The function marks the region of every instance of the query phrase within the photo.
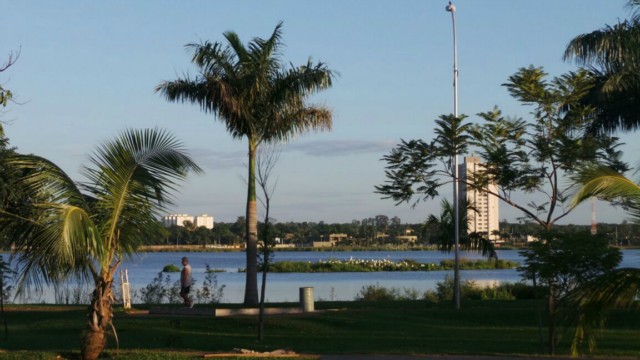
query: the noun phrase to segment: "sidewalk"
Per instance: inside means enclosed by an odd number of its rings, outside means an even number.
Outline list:
[[[352,355],[321,355],[319,359],[322,360],[385,360],[567,360],[573,358],[567,357],[546,357],[516,356],[481,356],[459,355],[384,355],[362,354],[356,354]]]

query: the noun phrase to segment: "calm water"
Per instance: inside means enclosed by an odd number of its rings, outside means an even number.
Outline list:
[[[357,273],[304,273],[268,274],[266,300],[273,302],[299,302],[299,287],[313,287],[315,300],[352,300],[364,286],[378,284],[388,288],[425,290],[435,288],[436,283],[442,281],[446,275],[453,275],[453,271],[434,271],[430,272],[379,272]],[[132,291],[137,290],[150,283],[165,265],[173,264],[179,267],[182,256],[187,256],[190,260],[197,288],[204,280],[206,265],[216,269],[224,269],[225,272],[217,273],[218,285],[225,285],[223,303],[238,303],[243,301],[244,296],[245,274],[237,270],[245,266],[247,255],[243,252],[189,252],[153,253],[141,253],[121,264],[119,269],[128,271]],[[290,252],[283,251],[275,253],[274,261],[312,261],[335,259],[343,260],[354,259],[386,259],[393,260],[412,259],[421,263],[438,262],[443,259],[452,259],[454,255],[433,251],[383,251],[361,252]],[[473,280],[481,284],[493,284],[503,282],[516,282],[520,280],[517,270],[489,270],[461,271],[462,280]],[[621,267],[640,267],[640,250],[625,250]],[[514,250],[498,250],[499,259],[522,261],[519,254]],[[46,292],[37,302],[53,302],[54,296]],[[480,254],[461,252],[461,257],[471,259],[481,258]],[[172,281],[179,280],[179,272],[170,275]],[[116,281],[118,289],[121,282]]]

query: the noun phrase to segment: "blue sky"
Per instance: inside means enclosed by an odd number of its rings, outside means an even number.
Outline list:
[[[452,67],[453,59],[451,15],[445,11],[446,1],[420,0],[347,0],[130,1],[0,1],[0,22],[3,35],[0,56],[21,49],[19,61],[0,77],[1,84],[15,92],[18,104],[12,104],[0,117],[11,142],[19,151],[45,156],[79,179],[77,171],[97,144],[113,137],[125,128],[161,127],[169,130],[185,143],[198,163],[206,170],[204,175],[192,176],[176,196],[175,212],[195,214],[206,213],[225,223],[244,215],[246,195],[246,142],[232,139],[214,116],[201,113],[196,105],[169,103],[153,91],[161,81],[174,79],[186,73],[196,73],[183,46],[191,42],[222,40],[223,31],[236,31],[245,42],[254,37],[268,37],[279,20],[284,22],[284,59],[297,65],[310,58],[325,62],[340,74],[331,89],[315,96],[312,101],[334,109],[334,124],[332,132],[307,134],[285,145],[273,175],[279,177],[270,210],[277,221],[348,222],[378,215],[399,216],[403,222],[421,222],[431,213],[439,213],[440,198],[413,208],[405,204],[397,206],[373,193],[374,185],[384,182],[384,164],[379,160],[402,138],[432,138],[433,119],[453,111]],[[528,110],[511,99],[501,84],[521,66],[543,66],[553,76],[576,68],[561,59],[564,47],[574,36],[612,24],[629,16],[624,0],[481,0],[455,1],[459,59],[459,112],[471,115],[500,106],[506,114],[528,117]],[[598,221],[621,222],[624,213],[599,202],[597,213]],[[583,224],[590,223],[590,208],[587,204],[562,222]],[[639,145],[628,140],[634,135],[624,135],[626,159],[636,166]],[[503,204],[500,217],[512,220],[521,215]],[[451,197],[449,186],[442,191],[442,196]]]

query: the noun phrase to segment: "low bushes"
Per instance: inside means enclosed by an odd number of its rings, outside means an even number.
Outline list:
[[[400,289],[392,287],[388,288],[383,287],[378,284],[364,286],[354,298],[355,301],[382,301],[405,300],[424,300],[431,302],[449,301],[453,299],[453,278],[446,276],[443,282],[437,282],[435,290],[428,289],[422,294],[415,289]],[[465,300],[523,300],[534,299],[536,290],[533,286],[523,283],[506,283],[495,286],[491,286],[485,287],[477,285],[474,281],[467,280],[460,283],[461,291],[461,298]],[[540,297],[544,289],[537,288]]]
[[[157,304],[166,303],[175,304],[180,303],[184,300],[180,296],[180,280],[172,282],[170,276],[165,274],[161,270],[156,276],[151,283],[142,288],[135,296],[143,303],[148,304]],[[216,272],[210,269],[209,265],[206,265],[205,278],[201,287],[195,287],[195,278],[192,283],[192,296],[198,304],[206,304],[219,303],[222,299],[225,285],[218,285]]]

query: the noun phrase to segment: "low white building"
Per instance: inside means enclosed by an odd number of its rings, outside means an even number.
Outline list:
[[[204,226],[208,229],[213,229],[214,225],[214,218],[206,214],[196,216],[192,216],[187,214],[173,214],[162,217],[162,221],[165,227],[176,226],[184,226],[184,222],[188,221],[192,223],[198,227]]]

